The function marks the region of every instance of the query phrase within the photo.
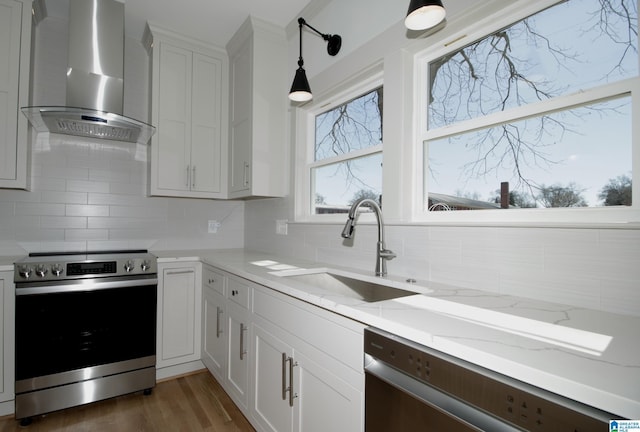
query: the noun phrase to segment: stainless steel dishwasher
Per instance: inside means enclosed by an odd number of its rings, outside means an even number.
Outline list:
[[[368,328],[365,332],[365,432],[426,431],[529,431],[588,432],[608,430],[609,420],[618,417],[472,364],[378,329]]]

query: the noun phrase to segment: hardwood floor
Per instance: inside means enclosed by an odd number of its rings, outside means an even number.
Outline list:
[[[66,410],[52,413],[34,418],[33,423],[26,427],[21,427],[19,422],[12,417],[0,417],[0,432],[20,431],[25,432],[118,432],[175,431],[194,432],[200,431],[215,432],[246,432],[255,431],[208,371],[204,371],[190,375],[158,383],[150,396],[144,396],[141,392]]]

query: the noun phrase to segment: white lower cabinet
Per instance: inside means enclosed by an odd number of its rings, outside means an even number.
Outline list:
[[[203,305],[202,352],[202,361],[209,370],[220,383],[224,380],[226,372],[226,366],[227,340],[228,340],[225,320],[226,316],[225,299],[222,295],[206,284],[207,277],[205,275],[205,283],[203,287]]]
[[[228,385],[227,389],[231,397],[241,409],[246,410],[248,406],[249,384],[249,363],[250,351],[248,348],[250,342],[249,337],[249,311],[231,302],[227,306],[227,318],[229,338],[229,347],[227,359],[228,368],[226,377]]]
[[[250,325],[251,321],[250,306],[252,290],[249,282],[217,270],[205,264],[203,272],[204,280],[202,313],[203,314],[202,346],[202,361],[216,378],[239,408],[246,413],[248,408],[250,385],[249,375],[250,357]]]
[[[364,325],[210,266],[204,265],[203,303],[202,360],[254,427],[261,432],[358,432],[364,429],[364,396],[363,341]]]
[[[158,294],[157,303],[158,307],[157,324],[158,333],[157,340],[157,368],[159,369],[191,362],[199,362],[201,355],[201,331],[202,271],[200,262],[183,262],[179,263],[158,263]]]
[[[351,432],[363,430],[364,378],[362,370],[362,332],[355,323],[350,328],[346,328],[311,311],[277,298],[278,294],[261,290],[254,293],[254,321],[253,326],[254,344],[254,391],[250,414],[256,429],[267,432]],[[284,323],[287,327],[278,327],[277,322]],[[352,344],[344,351],[345,344]]]
[[[15,290],[13,282],[13,271],[0,272],[0,335],[2,339],[0,346],[0,416],[7,415],[13,413],[14,385],[14,359],[15,339],[14,335],[15,319]]]

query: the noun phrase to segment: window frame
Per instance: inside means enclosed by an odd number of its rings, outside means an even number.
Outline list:
[[[414,83],[416,90],[414,99],[415,167],[417,183],[414,192],[411,222],[446,224],[524,224],[537,226],[550,224],[563,225],[603,224],[640,222],[640,76],[635,77],[554,98],[467,120],[430,130],[427,126],[429,78],[429,62],[460,49],[499,30],[550,7],[563,2],[556,0],[545,0],[531,4],[519,2],[498,17],[493,16],[491,20],[481,20],[448,35],[440,38],[441,43],[431,43],[430,47],[414,54]],[[433,212],[426,211],[423,203],[428,180],[428,160],[425,150],[428,141],[509,122],[532,117],[545,113],[562,111],[577,106],[608,99],[625,94],[631,96],[632,160],[632,180],[636,180],[632,192],[632,205],[627,207],[552,208],[522,209],[508,211],[500,210]]]
[[[384,142],[364,149],[357,150],[337,156],[326,158],[315,162],[315,122],[316,116],[366,94],[380,87],[384,87],[382,67],[375,67],[370,70],[351,79],[331,91],[321,95],[314,94],[314,100],[296,109],[296,119],[297,128],[295,165],[296,169],[295,180],[295,222],[320,222],[325,223],[344,222],[346,214],[312,214],[313,186],[312,170],[316,168],[365,156],[380,153],[384,161]],[[366,220],[371,216],[362,214],[362,219]],[[384,195],[384,179],[381,180]]]

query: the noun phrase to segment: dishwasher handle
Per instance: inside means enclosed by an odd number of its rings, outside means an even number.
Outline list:
[[[497,418],[441,391],[410,376],[367,354],[365,354],[365,373],[380,380],[405,393],[422,403],[468,425],[478,431],[505,432],[522,432],[522,429]]]

